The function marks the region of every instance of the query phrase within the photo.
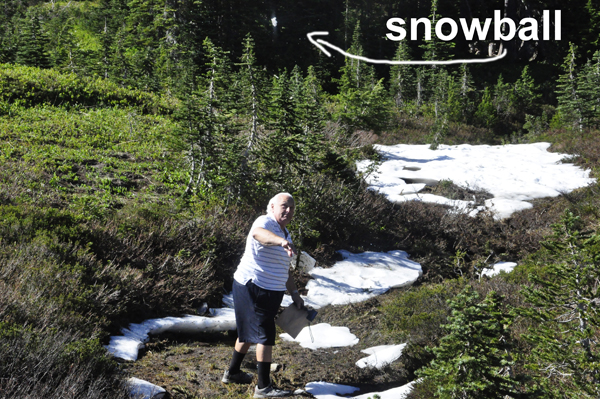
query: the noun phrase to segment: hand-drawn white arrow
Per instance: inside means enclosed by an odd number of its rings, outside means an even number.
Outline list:
[[[325,49],[324,45],[338,52],[346,57],[364,61],[370,63],[379,64],[402,65],[443,65],[469,63],[487,63],[499,60],[506,56],[508,50],[504,49],[503,53],[494,57],[482,59],[465,59],[455,60],[435,61],[429,60],[425,61],[421,60],[407,60],[403,61],[395,60],[388,60],[372,59],[365,57],[351,54],[332,44],[321,39],[314,39],[313,36],[320,35],[327,35],[330,33],[326,31],[315,31],[307,34],[308,40],[329,57],[331,57],[331,53]]]

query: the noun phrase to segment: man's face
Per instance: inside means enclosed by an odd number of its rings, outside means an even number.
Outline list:
[[[293,215],[294,215],[295,205],[293,198],[283,195],[279,195],[273,203],[272,208],[274,217],[280,226],[284,227],[291,222]]]

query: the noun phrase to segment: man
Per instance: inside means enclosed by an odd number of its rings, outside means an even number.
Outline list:
[[[270,369],[272,358],[272,349],[275,342],[276,329],[274,320],[286,289],[291,295],[294,302],[299,309],[305,304],[299,294],[290,271],[290,258],[295,250],[290,234],[286,227],[292,220],[295,208],[295,201],[289,193],[279,193],[268,202],[267,215],[260,216],[254,223],[247,238],[244,254],[234,275],[233,294],[238,336],[229,369],[225,371],[221,382],[250,383],[253,378],[251,374],[241,371],[240,367],[245,355],[252,344],[256,344],[256,356],[258,364],[258,382],[255,388],[254,398],[264,398],[290,396],[291,392],[273,387],[270,378]]]

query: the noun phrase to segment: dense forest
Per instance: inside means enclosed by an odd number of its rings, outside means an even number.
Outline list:
[[[394,204],[367,188],[355,166],[357,159],[380,160],[372,144],[421,143],[434,149],[443,144],[499,144],[547,141],[597,177],[600,149],[600,5],[596,0],[538,1],[339,0],[269,1],[110,0],[76,1],[3,0],[0,27],[0,398],[112,398],[129,397],[122,384],[126,374],[104,349],[108,336],[127,324],[151,317],[191,313],[203,302],[219,307],[223,291],[229,289],[249,226],[275,192],[292,192],[298,205],[291,229],[299,248],[313,254],[322,265],[332,265],[340,248],[355,251],[404,249],[423,265],[424,274],[416,288],[395,292],[381,310],[380,334],[410,342],[403,365],[403,379],[423,378],[411,398],[588,398],[600,395],[599,313],[600,253],[598,185],[550,200],[538,200],[534,207],[499,222],[490,215],[449,214],[443,206],[420,203]],[[388,18],[490,19],[496,10],[515,21],[531,17],[541,22],[544,10],[562,10],[561,40],[468,40],[461,34],[454,40],[386,40]],[[328,31],[327,40],[352,54],[387,60],[485,59],[507,51],[507,56],[493,63],[448,65],[375,65],[336,55],[327,58],[305,36],[311,31]],[[519,260],[515,273],[487,281],[476,278],[476,269],[497,260]],[[461,196],[465,189],[449,183],[434,189]]]

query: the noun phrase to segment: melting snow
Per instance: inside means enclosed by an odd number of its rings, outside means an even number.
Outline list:
[[[491,269],[484,269],[481,273],[482,277],[484,275],[490,277],[497,275],[502,271],[503,271],[507,273],[511,272],[517,264],[518,263],[510,262],[501,262],[494,264]]]
[[[166,390],[161,387],[140,379],[132,377],[128,379],[126,383],[129,389],[131,396],[135,398],[142,399],[160,399],[164,398],[166,394]]]
[[[339,399],[341,395],[348,395],[354,393],[360,389],[351,386],[321,382],[311,382],[306,385],[306,391],[313,395],[318,399]],[[414,383],[412,382],[405,385],[382,392],[372,392],[356,396],[344,396],[349,399],[364,399],[373,398],[374,395],[378,395],[382,399],[404,399],[412,389]]]
[[[404,348],[408,345],[405,343],[398,345],[383,345],[369,348],[361,351],[362,353],[369,354],[370,356],[363,358],[356,362],[356,365],[361,368],[369,367],[370,368],[376,368],[380,369],[387,365],[392,363],[400,357]]]
[[[285,341],[291,341],[298,342],[302,347],[314,350],[324,348],[352,346],[358,343],[359,339],[346,327],[333,327],[329,324],[325,323],[320,323],[309,327],[305,327],[294,340],[288,333],[280,334],[280,337]]]
[[[138,324],[130,324],[128,328],[122,330],[123,336],[112,336],[107,348],[110,353],[114,356],[121,359],[133,361],[137,360],[139,350],[144,347],[144,343],[148,341],[150,334],[157,334],[169,332],[189,334],[201,332],[215,332],[232,330],[236,330],[235,317],[233,309],[223,308],[225,309],[210,309],[214,317],[195,316],[189,315],[182,317],[168,317],[156,319],[150,319]]]
[[[408,286],[414,283],[423,272],[420,264],[408,259],[409,255],[403,251],[398,250],[385,253],[373,252],[366,252],[358,254],[353,254],[347,251],[339,251],[345,259],[338,262],[331,268],[316,267],[310,271],[310,275],[314,278],[307,283],[308,294],[304,299],[307,305],[317,309],[329,305],[339,305],[360,302],[382,294],[394,287]],[[290,296],[284,298],[283,306],[287,306],[292,302]]]
[[[497,219],[506,218],[514,212],[533,207],[528,201],[538,198],[557,196],[563,192],[569,192],[592,183],[596,180],[589,178],[589,170],[584,170],[572,164],[561,162],[569,155],[548,152],[549,143],[525,144],[495,146],[483,145],[460,145],[452,146],[442,145],[436,150],[430,150],[428,145],[416,145],[374,146],[384,158],[384,162],[377,168],[376,172],[367,177],[370,188],[384,194],[392,201],[398,202],[414,200],[445,204],[455,208],[470,211],[472,215],[483,210],[491,210]],[[449,180],[462,187],[474,189],[481,189],[493,194],[494,198],[485,201],[485,206],[476,207],[473,201],[450,200],[446,198],[430,194],[418,194],[428,183],[442,180]],[[360,160],[357,164],[359,171],[365,171],[373,162]]]

